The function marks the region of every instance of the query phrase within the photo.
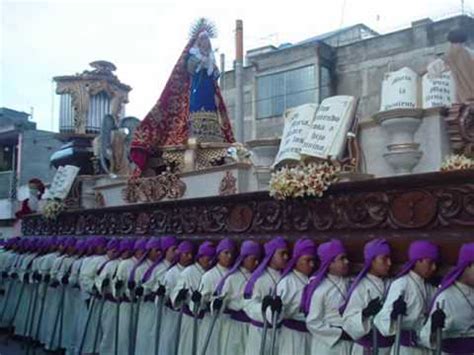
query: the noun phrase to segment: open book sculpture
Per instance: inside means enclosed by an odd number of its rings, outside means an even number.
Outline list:
[[[276,158],[274,166],[277,170],[272,175],[270,183],[270,194],[276,198],[281,199],[308,196],[321,196],[330,185],[337,180],[340,172],[356,172],[359,160],[359,150],[356,138],[358,124],[355,113],[357,108],[358,98],[340,95],[325,99],[319,106],[315,104],[307,104],[288,110],[285,114],[285,125],[279,151]]]

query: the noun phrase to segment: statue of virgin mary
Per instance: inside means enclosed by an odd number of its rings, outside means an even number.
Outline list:
[[[215,34],[214,26],[205,19],[201,19],[193,26],[189,40],[178,60],[159,99],[137,128],[131,146],[131,157],[141,172],[145,169],[150,158],[159,153],[160,148],[187,144],[189,139],[193,138],[198,142],[216,142],[231,143],[235,142],[228,114],[217,80],[219,76],[219,71],[216,65],[211,43],[211,39]]]

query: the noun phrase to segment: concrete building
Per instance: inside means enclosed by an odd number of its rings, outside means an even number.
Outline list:
[[[468,46],[474,49],[474,18],[466,15],[462,15],[435,22],[429,19],[413,22],[410,28],[382,35],[361,24],[314,37],[295,44],[284,44],[278,47],[268,46],[247,51],[246,64],[244,71],[244,89],[245,141],[253,139],[281,136],[283,128],[282,113],[288,108],[311,102],[317,103],[326,97],[334,95],[352,95],[360,98],[358,115],[361,126],[374,124],[370,117],[379,110],[381,85],[385,73],[408,66],[420,74],[424,72],[428,63],[445,52],[448,46],[447,33],[457,27],[464,27],[468,33]],[[235,107],[235,89],[234,70],[224,72],[222,80],[223,92],[232,117]]]
[[[56,133],[36,129],[36,123],[29,120],[29,114],[6,108],[0,108],[0,239],[11,236],[13,232],[13,226],[15,218],[15,213],[19,207],[19,202],[28,197],[28,181],[33,178],[39,178],[45,183],[50,182],[54,175],[55,169],[51,167],[49,162],[51,154],[60,147],[61,142],[55,138]]]

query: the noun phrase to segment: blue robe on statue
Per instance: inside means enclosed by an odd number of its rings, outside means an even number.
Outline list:
[[[189,70],[191,77],[189,116],[189,127],[190,137],[194,137],[200,142],[225,142],[224,138],[222,134],[222,129],[219,121],[218,108],[216,105],[216,81],[219,75],[218,68],[209,69],[204,67]],[[191,53],[187,60],[190,64],[200,65],[200,58]]]
[[[192,74],[190,101],[190,112],[205,111],[211,111],[215,112],[217,109],[215,102],[215,81],[214,74],[209,76],[206,69],[202,69],[197,73]]]

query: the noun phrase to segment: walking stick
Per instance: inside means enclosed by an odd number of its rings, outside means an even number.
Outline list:
[[[194,301],[193,313],[194,319],[193,318],[193,322],[192,337],[193,335],[192,342],[192,355],[196,355],[197,353],[197,342],[198,320],[200,305],[200,295],[201,297],[200,293],[198,298],[197,296],[195,303]],[[200,291],[195,291],[195,292],[199,292]],[[195,294],[194,292],[192,293]]]
[[[201,354],[201,355],[205,355],[210,342],[213,330],[218,319],[221,313],[220,311],[222,306],[222,298],[216,298],[213,303],[212,306],[215,313],[214,314],[212,319],[211,324],[206,335],[206,337],[203,348]]]
[[[84,346],[87,333],[91,318],[92,318],[93,311],[95,307],[96,301],[96,297],[93,296],[92,299],[90,306],[88,310],[88,313],[85,325],[83,330],[81,339],[78,352],[81,354]]]
[[[136,300],[136,303],[137,301],[135,312],[135,317],[133,325],[133,336],[132,338],[133,342],[133,346],[132,351],[133,351],[132,355],[134,355],[136,350],[136,345],[138,329],[138,325],[140,312],[141,300],[141,296],[140,294]]]
[[[264,297],[262,304],[262,314],[263,324],[262,337],[261,341],[259,354],[261,355],[265,355],[265,349],[266,339],[268,328],[268,322],[266,318],[266,309],[272,305],[274,292],[271,291],[271,293]]]
[[[271,355],[274,355],[275,353],[276,338],[278,317],[282,310],[282,306],[281,299],[279,296],[275,296],[273,300],[273,304],[271,308],[272,312],[272,329],[271,350]]]
[[[91,353],[96,353],[98,339],[101,327],[101,321],[103,313],[103,310],[105,302],[105,298],[102,298],[100,301],[98,313],[98,319],[96,327],[96,330],[94,334],[93,347],[93,352]]]
[[[394,347],[394,355],[399,355],[400,353],[401,330],[401,328],[403,315],[401,314],[400,313],[397,317],[396,326],[396,331]],[[402,290],[400,297],[404,298],[404,293]]]
[[[372,316],[370,323],[371,324],[372,334],[372,354],[374,355],[378,355],[378,342],[377,329],[374,323],[374,320],[375,316]]]
[[[181,328],[182,321],[184,309],[184,301],[186,300],[182,300],[180,307],[178,319],[176,339],[175,348],[175,355],[179,354],[178,353],[179,344],[180,340]],[[180,291],[185,291],[187,290],[183,287]]]
[[[436,344],[435,355],[441,355],[442,353],[442,329],[441,327],[437,327],[436,330]],[[436,306],[437,310],[442,310],[444,307],[444,301],[443,299],[441,306],[441,308],[439,302],[437,302]]]
[[[134,348],[133,343],[134,335],[133,337],[134,331],[134,322],[135,302],[136,300],[132,290],[131,289],[130,302],[130,310],[129,314],[128,331],[128,340],[129,338],[128,347],[128,353],[129,355],[133,355],[133,350]]]
[[[117,298],[116,303],[116,317],[115,328],[114,347],[114,354],[117,355],[118,355],[118,345],[119,327],[120,309],[120,302]]]
[[[158,305],[156,318],[155,329],[155,346],[154,355],[158,355],[158,351],[160,346],[160,342],[162,315],[162,311],[163,309],[166,290],[164,286],[160,285],[157,292],[158,300]]]

